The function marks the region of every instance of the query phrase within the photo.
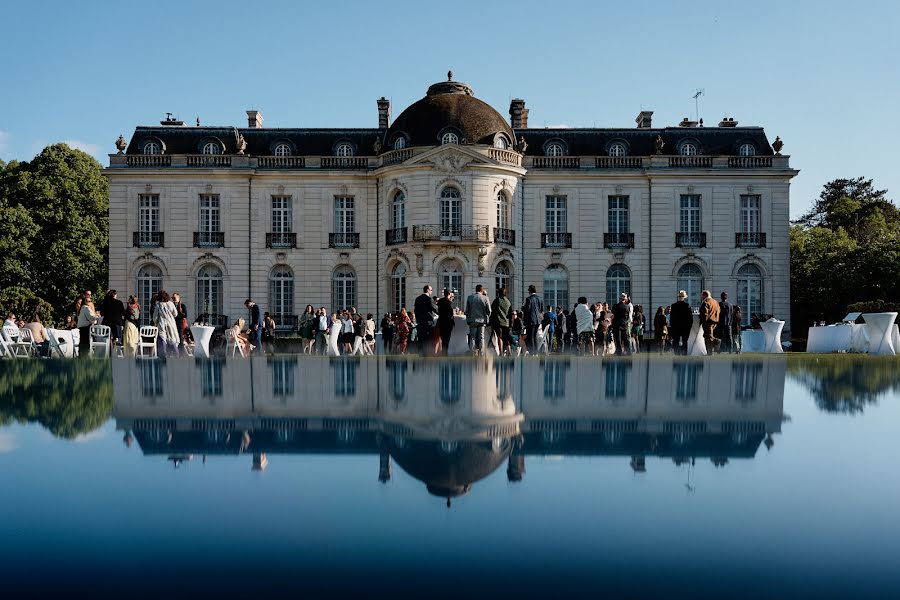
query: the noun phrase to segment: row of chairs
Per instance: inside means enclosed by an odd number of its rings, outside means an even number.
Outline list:
[[[4,325],[0,337],[0,356],[10,358],[29,358],[38,356],[38,348],[33,338],[31,330],[27,328],[17,328],[10,325]],[[104,325],[93,325],[90,329],[91,341],[89,347],[91,357],[109,358],[112,349],[119,358],[124,356],[124,351],[122,347],[111,343],[111,327]],[[139,331],[138,356],[157,357],[157,346],[158,328],[154,326],[142,326]],[[49,355],[65,356],[56,339],[51,334]],[[73,349],[73,354],[77,354],[77,347]]]

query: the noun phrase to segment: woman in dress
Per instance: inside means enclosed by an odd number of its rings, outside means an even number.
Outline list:
[[[267,351],[274,352],[274,344],[276,324],[274,319],[269,312],[265,312],[263,322],[263,333],[262,338],[266,345]]]
[[[318,319],[312,305],[307,305],[303,314],[301,315],[299,324],[302,340],[302,354],[312,354],[316,336]]]
[[[140,307],[137,298],[132,294],[128,299],[124,315],[123,345],[126,356],[135,356],[140,339],[139,335]]]
[[[654,329],[655,337],[657,342],[658,350],[661,354],[665,350],[668,333],[668,326],[664,308],[663,306],[659,306],[654,318]]]
[[[256,348],[249,343],[248,337],[244,334],[245,322],[244,318],[239,318],[230,329],[234,336],[243,356],[249,356],[249,352]]]
[[[405,354],[407,350],[407,346],[409,341],[409,336],[411,329],[411,323],[405,308],[401,308],[400,312],[398,315],[396,325],[396,337],[394,343],[396,351],[401,354]]]
[[[512,356],[518,356],[521,348],[521,343],[524,327],[521,319],[517,310],[511,312],[509,332],[509,354]]]
[[[154,308],[153,316],[153,320],[159,331],[159,338],[164,346],[162,356],[178,356],[180,339],[176,324],[177,310],[169,295],[165,290],[161,290],[158,296],[158,300]]]

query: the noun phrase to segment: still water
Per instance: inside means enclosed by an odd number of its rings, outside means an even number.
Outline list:
[[[215,595],[410,596],[439,597],[613,595],[620,597],[900,597],[900,360],[865,357],[675,358],[643,355],[634,359],[454,360],[408,358],[335,359],[288,356],[241,360],[2,361],[0,367],[0,574],[6,598],[53,594],[160,598]]]

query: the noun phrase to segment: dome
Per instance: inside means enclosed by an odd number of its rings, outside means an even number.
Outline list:
[[[496,133],[504,133],[511,145],[515,140],[514,134],[508,123],[496,110],[486,103],[474,97],[472,89],[466,84],[448,79],[446,82],[440,82],[430,86],[425,97],[406,108],[391,125],[387,132],[385,142],[386,149],[391,149],[398,135],[403,135],[406,139],[406,146],[432,146],[441,144],[441,136],[447,132],[454,132],[459,138],[461,143],[493,144]]]

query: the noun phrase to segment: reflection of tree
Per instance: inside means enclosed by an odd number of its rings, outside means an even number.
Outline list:
[[[17,360],[0,362],[0,425],[14,421],[21,422],[38,422],[57,437],[72,438],[99,428],[108,419],[113,407],[113,399],[111,370],[109,361],[63,360]]]
[[[900,390],[900,363],[895,357],[847,356],[802,357],[804,356],[789,356],[788,365],[789,372],[811,392],[818,407],[826,412],[859,413],[863,412],[865,405],[876,403],[879,395],[892,390]]]

